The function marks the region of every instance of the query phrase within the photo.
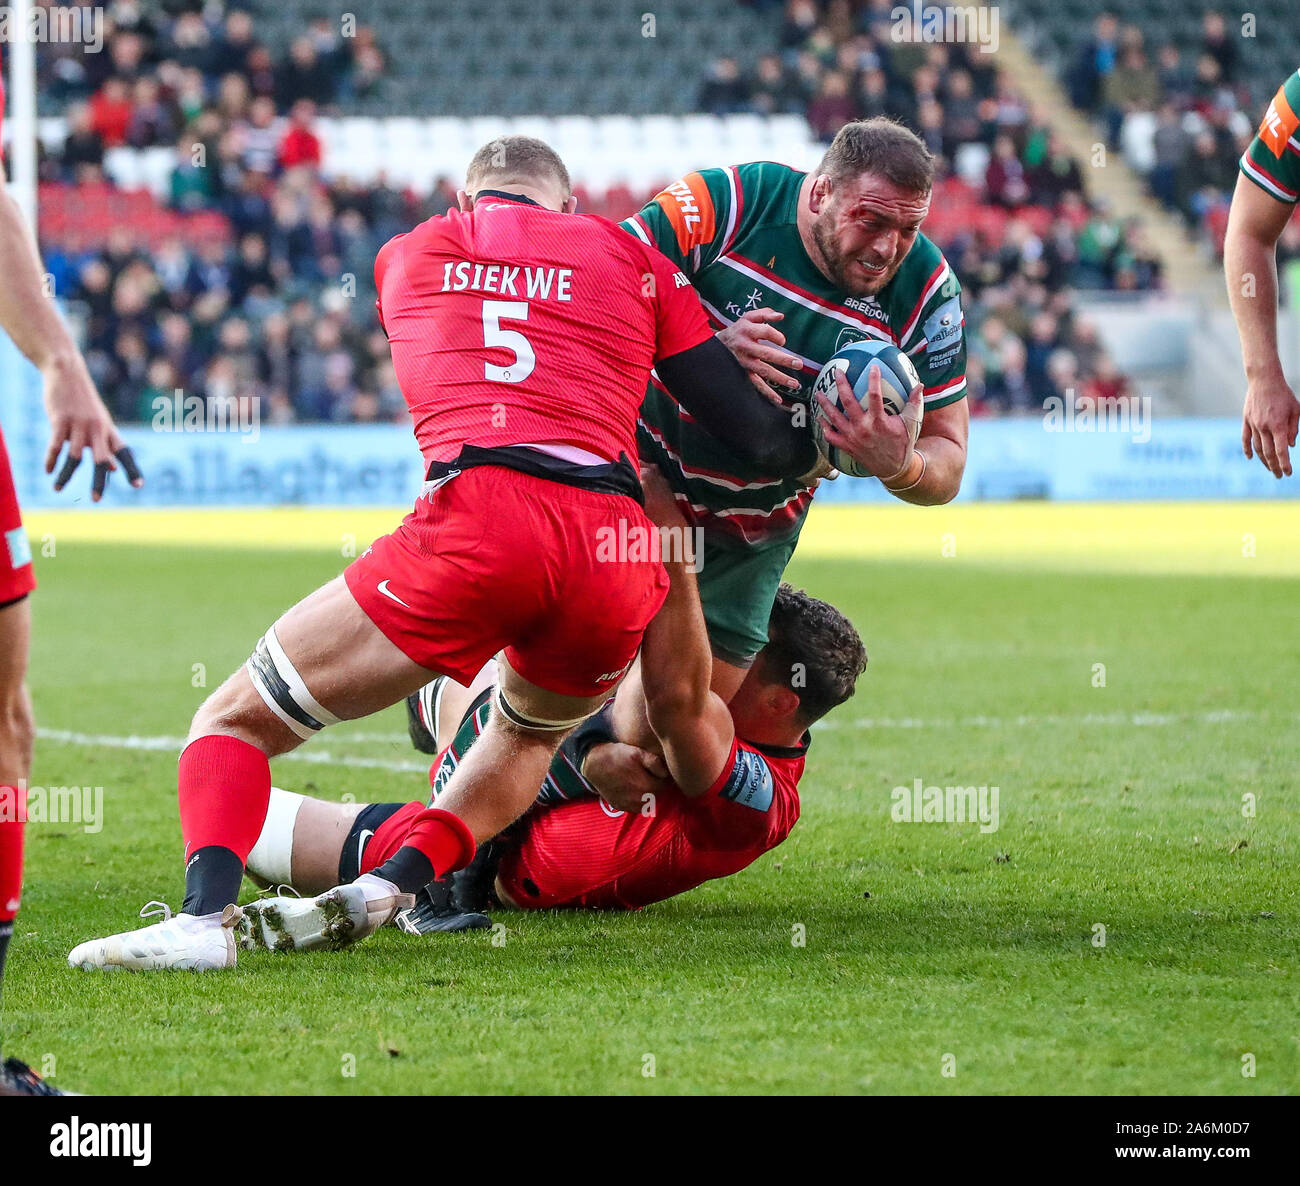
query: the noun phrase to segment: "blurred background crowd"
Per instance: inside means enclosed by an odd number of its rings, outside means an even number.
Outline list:
[[[87,355],[105,396],[123,420],[149,419],[156,398],[181,390],[212,396],[260,396],[264,421],[384,421],[405,416],[384,339],[374,319],[371,277],[375,252],[388,237],[455,203],[455,181],[448,176],[422,194],[378,180],[361,186],[333,168],[325,178],[318,116],[345,112],[384,86],[392,52],[364,22],[342,35],[337,17],[308,22],[278,51],[259,39],[259,14],[251,3],[115,0],[107,6],[106,51],[93,55],[54,46],[39,56],[41,90],[63,105],[69,126],[64,144],[41,158],[44,252],[57,289],[85,311]],[[906,121],[939,157],[941,167],[926,232],[943,247],[965,288],[972,409],[986,415],[1026,413],[1065,393],[1124,396],[1129,384],[1101,347],[1095,327],[1074,308],[1079,290],[1138,293],[1160,290],[1163,275],[1139,221],[1117,219],[1088,189],[1089,163],[1074,158],[993,55],[959,44],[908,44],[888,35],[894,0],[752,0],[753,9],[781,11],[772,43],[714,61],[699,82],[695,108],[710,113],[802,114],[825,142],[846,120],[882,114]],[[1211,235],[1235,178],[1235,161],[1253,127],[1234,49],[1217,19],[1205,18],[1205,49],[1193,59],[1107,14],[1069,64],[1066,81],[1073,101],[1104,124],[1112,147],[1134,162],[1163,201]],[[104,153],[122,146],[176,148],[166,210],[135,208],[105,179]],[[583,208],[622,218],[650,194],[585,195]]]

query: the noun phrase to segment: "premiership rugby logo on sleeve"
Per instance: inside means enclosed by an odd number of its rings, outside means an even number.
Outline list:
[[[654,200],[661,208],[673,228],[679,250],[684,255],[697,247],[711,242],[716,232],[716,216],[713,201],[705,181],[700,173],[694,171],[659,193]]]
[[[1259,138],[1279,160],[1283,157],[1289,140],[1295,133],[1300,122],[1300,118],[1293,110],[1286,97],[1285,88],[1280,88],[1271,101],[1258,131]]]
[[[16,570],[32,563],[32,554],[29,540],[24,528],[20,526],[14,529],[5,532],[5,536],[11,568]]]
[[[770,809],[774,796],[774,782],[770,768],[760,754],[738,747],[735,760],[730,774],[720,793],[722,797],[738,804],[765,812]]]

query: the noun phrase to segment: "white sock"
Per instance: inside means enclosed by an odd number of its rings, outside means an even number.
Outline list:
[[[273,885],[292,885],[291,865],[294,827],[297,815],[307,797],[272,786],[264,824],[257,841],[247,859],[246,866],[249,872]]]

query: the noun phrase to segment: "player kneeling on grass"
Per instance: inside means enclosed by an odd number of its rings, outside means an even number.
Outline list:
[[[72,966],[137,970],[226,968],[234,965],[239,940],[281,949],[343,946],[387,923],[427,882],[469,864],[477,842],[496,836],[528,808],[565,733],[601,707],[626,672],[667,589],[663,566],[644,547],[607,557],[601,541],[652,537],[635,468],[637,412],[652,366],[699,421],[780,471],[809,469],[817,454],[807,431],[758,397],[735,357],[712,335],[691,284],[666,257],[602,219],[577,214],[566,166],[547,144],[509,135],[484,146],[471,161],[458,208],[386,243],[375,264],[380,313],[428,472],[416,509],[336,578],[291,609],[265,634],[248,663],[209,697],[194,718],[177,773],[187,892],[181,914],[132,932],[81,943],[68,956]],[[501,669],[487,728],[471,756],[457,767],[437,805],[420,812],[383,866],[312,900],[283,899],[251,904],[246,915],[235,905],[247,858],[265,822],[271,787],[269,759],[293,749],[331,723],[366,716],[403,699],[441,673],[466,683],[498,652]]]
[[[729,705],[710,690],[711,653],[694,575],[684,564],[669,563],[671,590],[645,635],[641,663],[654,739],[653,751],[613,742],[611,704],[564,740],[531,811],[496,840],[482,845],[469,867],[426,886],[395,922],[410,933],[466,930],[491,925],[483,911],[498,903],[509,907],[635,909],[685,892],[706,881],[738,872],[784,841],[800,815],[797,784],[803,771],[811,723],[850,697],[867,660],[862,641],[850,622],[833,607],[785,584],[779,588],[769,623],[769,640]],[[283,882],[310,894],[379,866],[388,858],[423,803],[345,804],[326,802],[275,789],[263,832],[249,858],[249,873],[269,883]],[[496,666],[490,663],[468,688],[442,679],[421,692],[411,732],[420,748],[439,751],[430,773],[435,798],[487,725]],[[664,483],[647,479],[647,510],[658,523],[670,525],[678,514]]]

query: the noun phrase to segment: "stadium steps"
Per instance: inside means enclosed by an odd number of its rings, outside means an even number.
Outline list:
[[[1103,143],[1085,117],[1074,109],[1057,79],[1013,31],[1004,27],[1000,36],[999,64],[1015,78],[1029,103],[1066,140],[1070,150],[1083,164],[1090,195],[1105,200],[1116,217],[1140,219],[1145,225],[1151,247],[1162,261],[1167,288],[1173,293],[1226,305],[1221,273],[1189,238],[1180,223],[1146,192],[1142,179],[1128,166],[1119,152],[1106,149],[1104,168],[1091,166],[1095,147]]]

